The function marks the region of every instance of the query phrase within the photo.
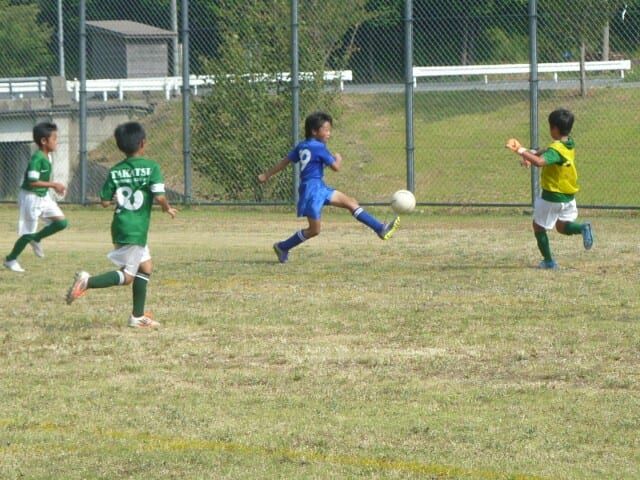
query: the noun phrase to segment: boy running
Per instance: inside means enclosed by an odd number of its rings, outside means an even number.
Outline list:
[[[584,248],[588,250],[592,248],[594,242],[591,223],[587,222],[582,224],[574,222],[578,216],[575,194],[579,191],[575,161],[575,142],[570,135],[574,121],[574,116],[569,110],[559,109],[552,112],[548,118],[552,142],[547,149],[539,152],[532,152],[523,147],[517,139],[510,139],[505,146],[522,157],[521,164],[526,167],[533,165],[541,168],[541,197],[536,199],[534,207],[533,230],[543,259],[538,267],[542,269],[557,269],[558,267],[551,253],[547,231],[556,228],[559,233],[566,235],[582,235]]]
[[[58,195],[64,195],[66,190],[63,184],[51,181],[52,167],[49,155],[56,150],[58,142],[57,125],[47,122],[43,122],[36,125],[33,129],[33,138],[38,148],[32,156],[25,172],[18,199],[19,206],[18,239],[9,255],[4,258],[3,266],[14,272],[25,272],[16,259],[30,243],[36,257],[44,258],[44,252],[40,241],[66,228],[68,223],[56,201],[51,197],[49,189],[53,189]],[[39,217],[47,224],[42,230],[37,231]]]
[[[85,294],[88,289],[102,288],[133,284],[133,310],[128,322],[129,327],[142,328],[154,328],[160,324],[144,311],[147,287],[152,270],[152,263],[147,241],[152,205],[154,199],[161,205],[162,210],[174,218],[178,210],[171,207],[166,197],[163,177],[159,166],[156,162],[143,157],[146,143],[146,135],[142,125],[136,122],[129,122],[116,127],[115,136],[118,148],[128,157],[111,168],[100,194],[102,206],[106,208],[114,202],[116,206],[111,227],[112,239],[115,249],[106,256],[121,269],[93,276],[84,271],[78,272],[66,298],[68,305]]]
[[[380,222],[361,207],[356,200],[324,184],[323,177],[325,165],[337,172],[342,167],[342,158],[340,154],[332,155],[325,145],[331,136],[332,118],[328,113],[316,112],[309,115],[305,120],[305,140],[301,142],[283,159],[267,171],[258,176],[259,183],[265,183],[274,175],[286,168],[291,163],[300,163],[300,176],[299,199],[297,207],[298,217],[307,216],[309,227],[299,231],[284,241],[275,243],[273,247],[280,263],[287,263],[289,251],[309,239],[319,235],[321,228],[321,213],[324,206],[329,205],[348,209],[357,220],[371,228],[381,239],[386,240],[390,238],[399,225],[399,216],[386,225]]]

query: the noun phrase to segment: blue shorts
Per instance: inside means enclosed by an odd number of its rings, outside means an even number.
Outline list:
[[[322,210],[324,206],[329,204],[335,189],[326,186],[322,180],[310,180],[300,185],[299,190],[299,200],[297,206],[297,217],[309,217],[315,220],[320,219]]]

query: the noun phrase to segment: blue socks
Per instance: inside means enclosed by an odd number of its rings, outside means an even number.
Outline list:
[[[353,217],[373,230],[377,233],[381,232],[384,228],[384,224],[380,222],[374,217],[363,209],[362,207],[359,207],[352,213]],[[277,244],[280,249],[284,251],[288,251],[306,241],[307,239],[304,235],[302,230],[300,230],[287,239]]]
[[[358,221],[364,224],[369,227],[377,233],[379,233],[385,226],[374,217],[367,212],[361,207],[358,207],[352,214]]]
[[[307,240],[304,235],[301,229],[289,238],[279,243],[278,246],[283,250],[289,250],[299,245]]]

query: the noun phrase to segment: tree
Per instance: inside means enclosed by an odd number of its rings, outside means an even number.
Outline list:
[[[577,7],[575,0],[541,0],[541,10],[548,21],[552,18],[555,32],[554,39],[560,42],[562,36],[573,44],[579,46],[580,70],[580,90],[583,97],[587,95],[586,74],[585,66],[588,50],[596,50],[604,46],[601,43],[602,36],[599,32],[603,32],[613,13],[620,7],[623,2],[616,0],[582,0]]]
[[[13,77],[46,75],[54,71],[53,58],[48,49],[52,34],[52,29],[48,26],[37,21],[39,10],[36,4],[23,4],[15,5],[6,0],[0,0],[0,43],[2,47],[0,51],[0,63],[2,70],[1,76]]]
[[[280,74],[290,71],[290,1],[276,0],[271,2],[239,0],[221,0],[215,4],[216,27],[220,40],[217,57],[201,60],[205,71],[216,79],[211,93],[195,103],[193,124],[194,146],[193,158],[194,168],[219,188],[215,199],[262,201],[265,190],[257,184],[256,177],[261,171],[286,154],[291,145],[291,98],[290,83]],[[336,90],[325,84],[322,74],[325,70],[342,68],[351,56],[353,32],[372,15],[366,9],[366,0],[343,2],[336,0],[310,0],[300,3],[300,70],[312,74],[301,82],[300,98],[302,115],[320,108],[339,115]],[[281,200],[291,199],[291,178],[281,174],[270,185],[266,195]]]

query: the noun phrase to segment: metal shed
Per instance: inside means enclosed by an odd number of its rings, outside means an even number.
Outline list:
[[[169,76],[169,66],[170,44],[176,33],[145,24],[127,20],[108,20],[106,21],[87,21],[87,34],[90,48],[89,59],[90,74],[92,78],[129,78],[158,77]]]

